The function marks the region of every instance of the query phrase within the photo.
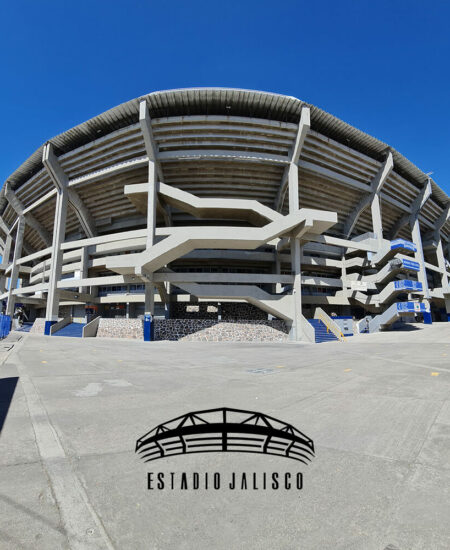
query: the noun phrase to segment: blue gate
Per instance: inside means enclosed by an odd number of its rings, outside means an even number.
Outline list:
[[[0,338],[2,339],[7,337],[10,331],[11,325],[11,320],[10,316],[6,315],[0,315]]]

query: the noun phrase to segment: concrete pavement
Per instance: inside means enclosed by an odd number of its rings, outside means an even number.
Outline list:
[[[0,548],[66,549],[105,548],[130,549],[359,549],[449,549],[450,538],[450,324],[441,323],[409,331],[385,333],[349,338],[347,343],[308,344],[152,343],[98,339],[50,338],[25,334],[5,355],[0,370],[0,410],[5,418],[0,438]],[[187,412],[223,406],[259,411],[291,423],[314,440],[317,455],[309,467],[285,458],[255,454],[216,453],[181,455],[145,464],[133,453],[136,439],[160,423]],[[147,490],[148,472],[220,472],[224,480],[232,473],[303,472],[303,490],[179,490]]]

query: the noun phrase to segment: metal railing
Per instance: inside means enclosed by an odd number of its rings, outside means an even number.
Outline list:
[[[338,324],[334,321],[332,319],[325,311],[318,307],[315,311],[314,319],[318,319],[324,323],[327,329],[327,332],[331,332],[337,337],[339,341],[344,342],[346,341],[345,337],[340,328]]]

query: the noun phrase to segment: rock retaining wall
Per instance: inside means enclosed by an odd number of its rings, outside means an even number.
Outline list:
[[[97,333],[97,337],[123,338],[130,339],[143,339],[143,324],[142,320],[138,319],[114,318],[100,318],[99,325]]]
[[[219,321],[204,319],[195,320],[187,319],[172,319],[168,320],[158,319],[155,324],[155,340],[207,341],[248,341],[281,342],[287,340],[288,336],[288,332],[285,323],[279,320],[267,321],[250,320],[234,321]]]
[[[284,321],[276,320],[262,320],[220,321],[209,319],[155,319],[155,340],[188,341],[253,341],[276,342],[286,341],[288,337],[288,332]],[[140,319],[110,318],[100,318],[97,337],[121,338],[143,340],[143,323]],[[30,332],[37,334],[44,334],[45,318],[36,319]]]

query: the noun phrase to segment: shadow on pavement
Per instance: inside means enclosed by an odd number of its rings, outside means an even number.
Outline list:
[[[0,434],[4,424],[8,413],[19,378],[17,377],[6,378],[0,379]]]

